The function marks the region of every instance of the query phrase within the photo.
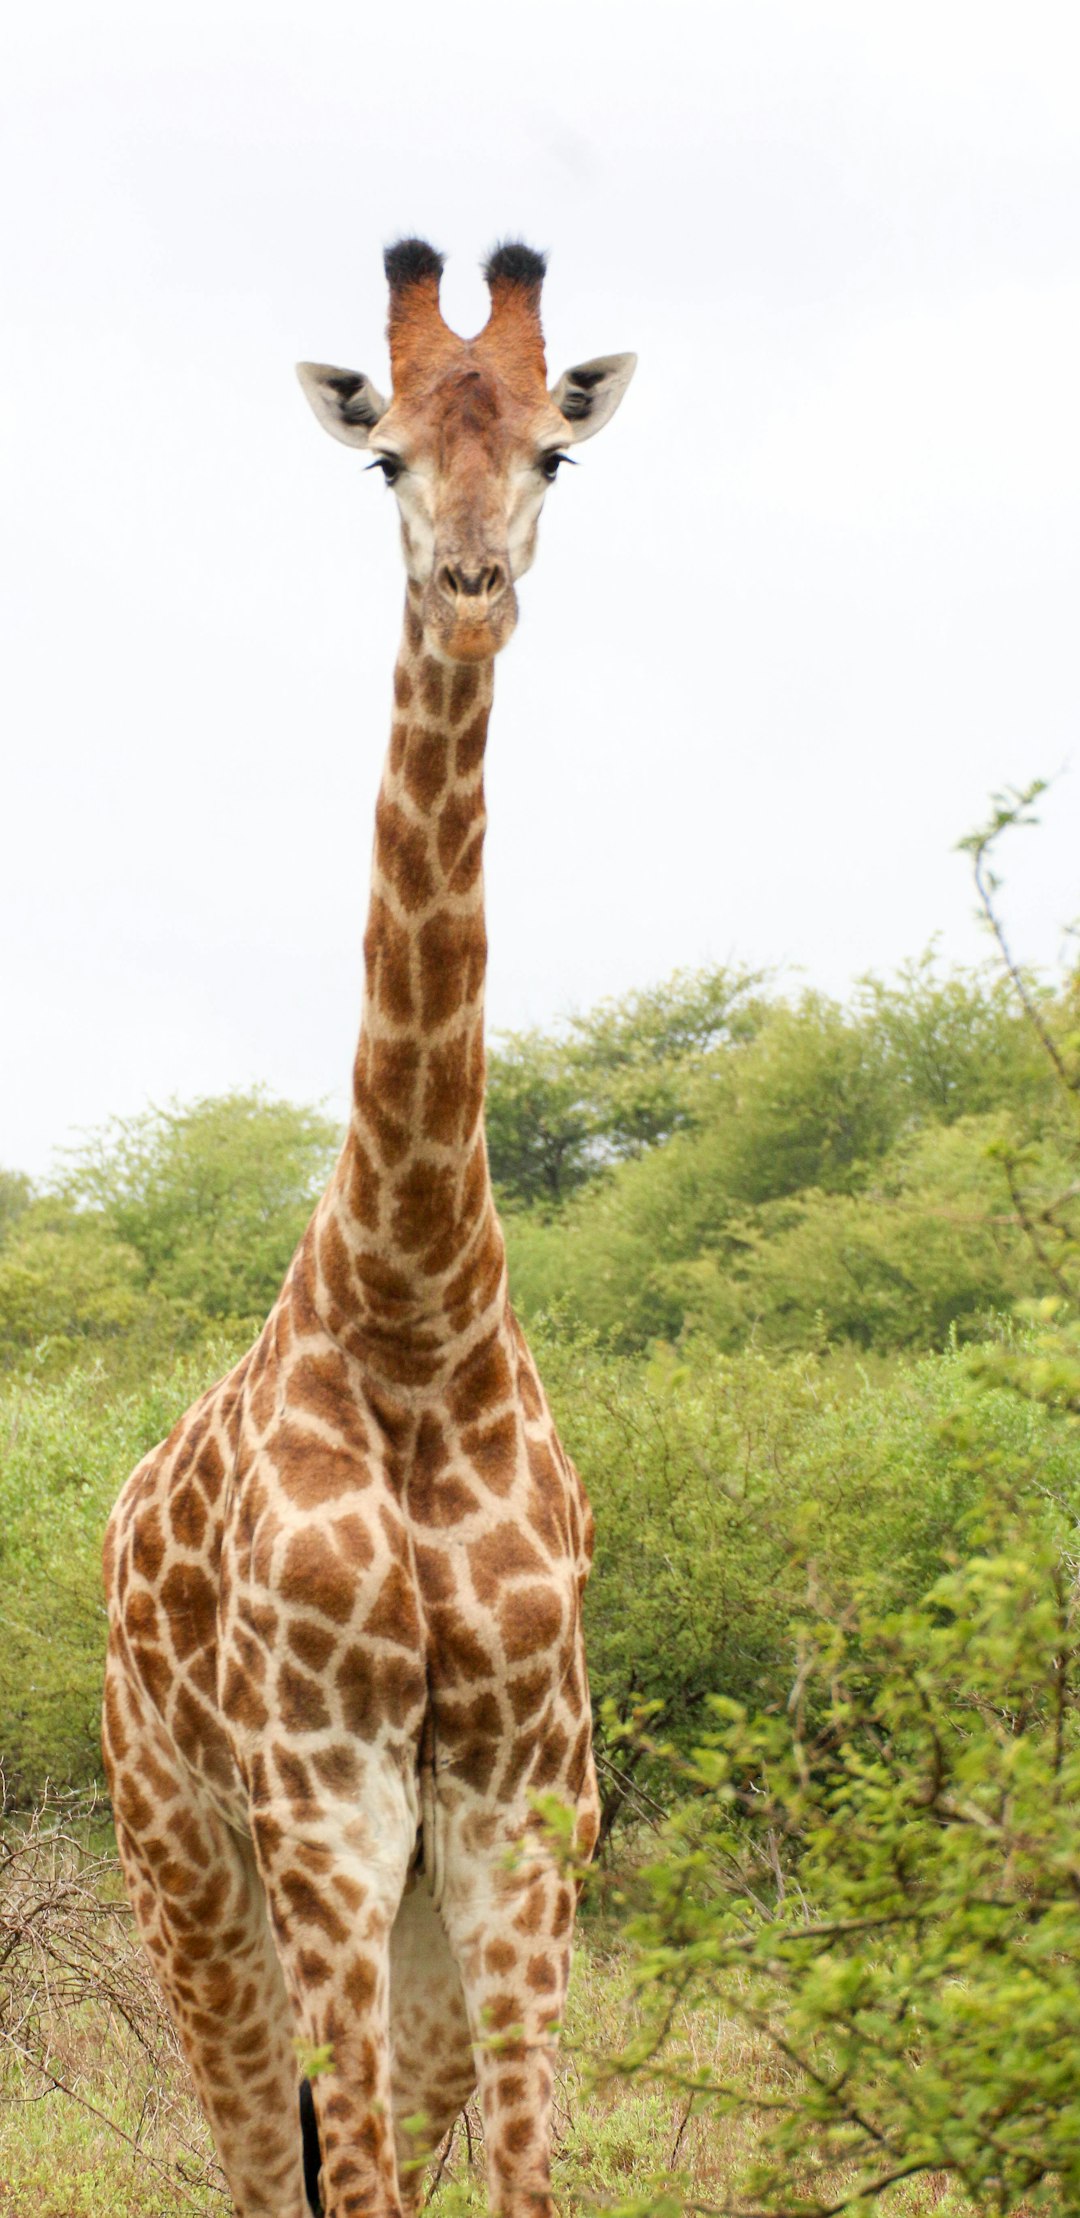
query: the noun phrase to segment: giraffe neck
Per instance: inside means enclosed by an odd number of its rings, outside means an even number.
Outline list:
[[[395,716],[377,804],[370,902],[365,938],[365,988],[348,1135],[330,1188],[315,1222],[321,1306],[334,1331],[391,1381],[422,1385],[444,1367],[448,1347],[472,1337],[503,1288],[503,1248],[491,1193],[484,1135],[484,997],[486,949],[482,854],[485,823],[483,763],[493,684],[492,662],[468,665],[437,660],[425,650],[418,616],[409,600],[394,682]]]

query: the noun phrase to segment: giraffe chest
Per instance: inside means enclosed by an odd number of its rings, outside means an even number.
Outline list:
[[[420,1421],[410,1452],[395,1465],[368,1455],[305,1451],[313,1466],[310,1487],[299,1487],[285,1447],[266,1438],[241,1476],[222,1552],[221,1702],[243,1771],[275,1730],[319,1774],[321,1768],[347,1788],[355,1763],[376,1746],[418,1750],[427,1722],[453,1775],[476,1785],[509,1762],[523,1772],[558,1711],[580,1712],[585,1682],[580,1662],[581,1490],[549,1427],[532,1425],[516,1410],[494,1421],[455,1429],[444,1422]]]
[[[436,1685],[452,1687],[493,1678],[506,1679],[526,1668],[556,1666],[575,1619],[578,1597],[578,1541],[572,1471],[556,1455],[552,1441],[531,1439],[522,1422],[506,1424],[498,1462],[486,1441],[481,1459],[460,1448],[440,1460],[437,1468],[420,1452],[403,1497]]]

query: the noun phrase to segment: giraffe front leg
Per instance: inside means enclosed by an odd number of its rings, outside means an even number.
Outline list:
[[[516,1823],[476,1812],[449,1818],[446,1833],[446,1873],[441,1912],[461,1976],[474,2039],[490,2198],[498,2218],[548,2218],[551,2210],[550,2148],[557,2036],[568,1984],[576,1892],[554,1853],[521,1812]]]
[[[395,2152],[390,2037],[390,1939],[416,1837],[415,1793],[398,1757],[381,1761],[372,1753],[366,1759],[364,1793],[348,1806],[313,1803],[305,1807],[284,1795],[269,1795],[252,1810],[251,1823],[275,1941],[301,2044],[301,2061],[311,2073],[322,2165],[320,2184],[324,2218],[401,2218],[402,2204]],[[281,1770],[288,1775],[288,1762],[281,1750]]]
[[[240,2218],[310,2218],[302,2176],[297,2064],[292,2017],[250,1843],[233,1831],[200,1795],[114,1644],[108,1660],[105,1746],[118,1848],[136,1923],[174,2021]]]

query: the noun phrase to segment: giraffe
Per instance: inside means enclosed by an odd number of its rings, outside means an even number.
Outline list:
[[[495,658],[516,624],[515,582],[532,561],[541,503],[571,445],[597,431],[620,403],[636,358],[610,355],[574,367],[548,391],[539,311],[545,259],[520,243],[498,247],[485,264],[491,315],[471,342],[450,331],[438,305],[443,258],[420,240],[387,249],[392,399],[364,376],[319,364],[298,366],[303,389],[324,427],[379,468],[398,499],[407,591],[390,744],[377,802],[362,1013],[348,1129],[336,1166],[257,1343],[138,1466],[121,1492],[105,1537],[109,1629],[103,1737],[120,1856],[139,1932],[175,2020],[239,2218],[302,2218],[309,2202],[332,2218],[398,2218],[418,2205],[425,2158],[478,2088],[491,2202],[502,2218],[548,2218],[554,2046],[568,1978],[575,1892],[536,1805],[548,1793],[574,1808],[577,1853],[590,1854],[598,1822],[580,1608],[592,1550],[592,1518],[508,1299],[504,1246],[489,1180],[484,1134],[484,759]],[[301,2090],[307,2151],[296,2110],[303,2055],[326,2065]]]

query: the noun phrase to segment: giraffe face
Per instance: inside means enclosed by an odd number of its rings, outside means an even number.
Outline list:
[[[543,259],[522,246],[499,248],[486,265],[493,312],[477,339],[464,342],[444,324],[437,300],[441,258],[419,240],[389,250],[385,261],[391,288],[389,332],[395,391],[386,402],[365,376],[312,363],[298,366],[305,393],[324,427],[344,443],[366,449],[399,500],[405,566],[429,648],[455,662],[486,661],[506,644],[517,620],[516,580],[532,565],[541,506],[570,446],[598,431],[617,408],[635,367],[634,355],[603,356],[568,371],[549,392],[538,312]]]
[[[417,594],[428,645],[454,661],[483,661],[506,645],[517,619],[516,582],[533,562],[540,511],[569,443],[569,427],[543,387],[526,398],[464,344],[459,359],[443,371],[431,391],[421,397],[397,396],[371,433],[370,452],[393,488],[399,505],[406,572]]]

